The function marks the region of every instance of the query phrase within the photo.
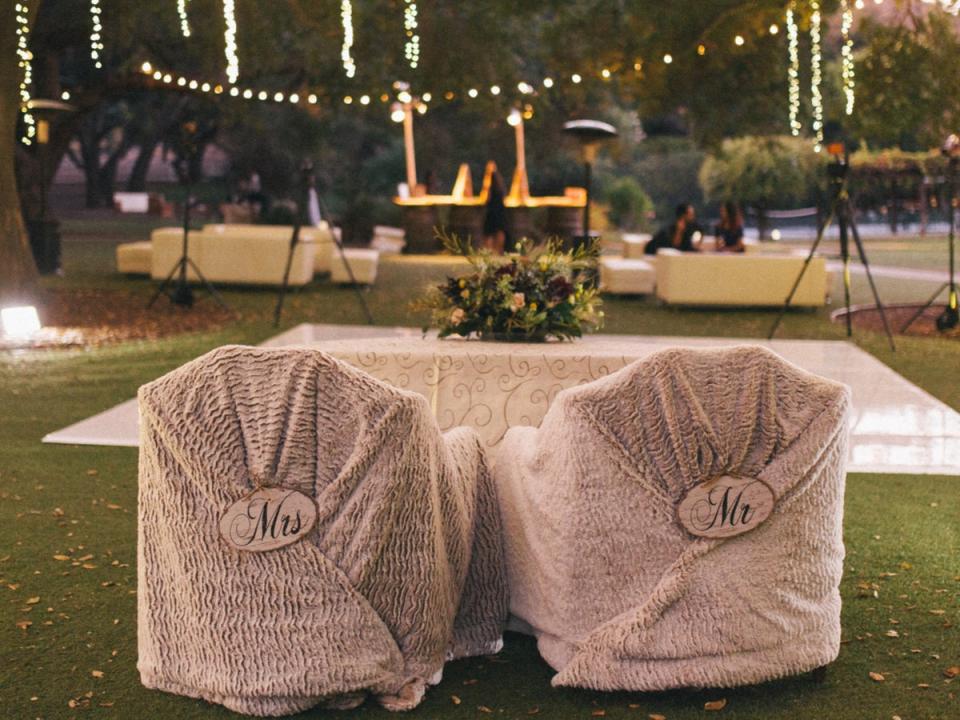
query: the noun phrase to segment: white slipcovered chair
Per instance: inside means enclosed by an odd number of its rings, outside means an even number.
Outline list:
[[[391,387],[323,353],[306,349],[261,349],[233,346],[216,350],[139,389],[141,433],[138,553],[138,667],[145,686],[220,703],[238,712],[266,716],[298,712],[319,704],[337,707],[359,705],[368,691],[389,709],[407,709],[419,703],[426,684],[436,682],[446,659],[498,651],[508,605],[495,491],[475,432],[461,428],[441,435],[423,397]],[[298,490],[316,501],[317,524],[302,540],[267,552],[241,552],[222,539],[217,526],[226,509],[260,485]]]
[[[681,349],[661,351],[605,378],[560,392],[539,428],[511,428],[498,449],[494,468],[504,525],[506,557],[514,621],[536,635],[541,655],[557,672],[552,685],[609,690],[651,691],[679,687],[725,687],[748,684],[817,669],[837,658],[840,638],[840,583],[843,556],[842,523],[849,398],[847,387],[809,374],[759,346],[717,350]],[[728,475],[762,479],[776,500],[770,517],[749,532],[723,539],[694,536],[679,521],[678,508],[687,493],[712,479]]]

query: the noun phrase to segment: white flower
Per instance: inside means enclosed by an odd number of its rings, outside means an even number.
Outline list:
[[[461,308],[455,308],[450,316],[450,321],[452,325],[458,325],[462,323],[465,317],[465,311]]]
[[[521,309],[525,304],[525,297],[524,293],[520,292],[515,292],[512,297],[512,309],[517,310]]]

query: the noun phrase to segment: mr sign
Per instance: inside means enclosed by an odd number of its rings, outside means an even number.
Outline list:
[[[775,501],[774,494],[768,485],[759,479],[727,476],[723,476],[692,488],[678,507],[678,518],[686,530],[694,535],[707,538],[727,538],[750,531],[762,523],[771,514]]]
[[[317,510],[313,499],[297,491],[283,488],[260,488],[230,506],[220,521],[220,535],[233,547],[241,551],[260,552],[276,549],[293,543],[303,538],[313,527],[317,519]]]

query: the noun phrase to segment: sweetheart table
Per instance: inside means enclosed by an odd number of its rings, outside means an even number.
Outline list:
[[[608,336],[587,338],[573,343],[498,343],[456,339],[379,338],[375,339],[326,341],[310,344],[394,386],[426,396],[442,431],[462,426],[474,427],[488,448],[498,444],[508,429],[515,426],[538,426],[558,393],[564,389],[595,380],[621,369],[634,361],[662,348],[662,344],[632,340],[613,339]],[[702,344],[717,346],[715,339]]]

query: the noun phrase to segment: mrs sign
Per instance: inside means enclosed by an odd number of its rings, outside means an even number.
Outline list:
[[[692,488],[678,507],[678,518],[686,530],[696,536],[708,538],[727,538],[747,532],[759,526],[771,514],[775,501],[773,491],[761,480],[754,478],[723,476]]]
[[[231,505],[220,520],[220,534],[234,549],[252,552],[263,552],[286,546],[303,538],[316,525],[317,511],[314,501],[304,494],[294,490],[273,487],[258,489]]]

